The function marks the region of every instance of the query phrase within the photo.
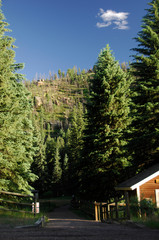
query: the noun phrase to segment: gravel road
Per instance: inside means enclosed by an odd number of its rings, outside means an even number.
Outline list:
[[[131,223],[127,224],[119,224],[115,223],[109,224],[103,223],[82,219],[77,216],[69,210],[68,206],[63,206],[58,208],[53,212],[48,215],[49,219],[49,223],[43,228],[28,228],[18,229],[0,228],[0,240],[44,240],[159,240],[159,230],[154,230],[146,228],[142,228]]]

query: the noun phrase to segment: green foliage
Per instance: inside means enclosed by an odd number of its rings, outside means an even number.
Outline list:
[[[130,123],[129,111],[129,88],[131,80],[129,74],[123,71],[115,60],[108,45],[99,55],[97,64],[94,67],[95,74],[90,81],[91,87],[90,98],[87,107],[87,120],[84,143],[83,164],[83,176],[82,191],[87,197],[95,199],[109,198],[112,193],[121,171],[127,164],[127,162],[124,156],[124,148],[127,142],[124,137],[124,133],[127,127]]]
[[[138,198],[136,197],[132,197],[130,200],[130,206],[131,216],[135,217],[139,217],[139,212],[140,214],[139,208],[140,210],[139,205]]]
[[[0,113],[0,189],[26,191],[31,187],[27,184],[36,178],[29,168],[32,162],[32,170],[39,178],[33,185],[43,193],[50,192],[56,195],[69,192],[74,193],[80,189],[81,196],[94,200],[104,200],[114,197],[114,186],[122,179],[124,170],[130,163],[136,172],[146,165],[157,162],[159,150],[158,146],[159,138],[158,114],[159,110],[159,89],[158,85],[159,75],[159,30],[159,0],[153,0],[150,4],[147,14],[143,19],[142,31],[137,36],[138,47],[134,49],[137,53],[134,57],[134,62],[129,70],[125,63],[119,65],[108,46],[102,50],[93,69],[87,72],[76,68],[68,69],[66,74],[59,69],[58,74],[55,74],[41,83],[37,82],[25,83],[34,100],[34,109],[33,116],[31,116],[32,106],[31,96],[21,83],[22,75],[15,72],[23,66],[14,62],[13,39],[5,35],[7,24],[4,20],[3,14],[0,12]],[[84,117],[85,103],[87,111]],[[128,142],[129,140],[129,153],[127,153]],[[133,82],[130,73],[135,78]],[[134,202],[134,212],[137,206]]]
[[[41,106],[43,109],[43,113],[44,117],[43,118],[46,125],[43,126],[45,130],[48,122],[50,125],[51,134],[55,134],[53,135],[56,136],[62,127],[65,131],[69,127],[70,115],[74,106],[78,105],[78,102],[85,103],[87,99],[89,91],[89,84],[88,79],[90,74],[82,70],[78,75],[76,69],[69,69],[65,77],[64,73],[60,79],[52,80],[53,76],[50,76],[50,80],[45,79],[42,85],[38,85],[38,80],[37,82],[25,83],[29,91],[31,92],[34,99],[34,112],[38,120],[41,110]],[[73,73],[73,83],[71,79],[70,80],[69,72]]]
[[[34,137],[33,134],[33,127],[31,119],[32,104],[31,97],[29,93],[21,82],[23,80],[23,76],[15,72],[23,68],[23,64],[16,64],[14,59],[15,53],[13,49],[14,38],[5,35],[6,30],[7,31],[6,27],[8,24],[4,21],[4,17],[0,9],[0,97],[1,95],[0,104],[0,173],[1,177],[0,182],[0,189],[18,191],[25,192],[29,193],[31,187],[28,182],[34,181],[37,177],[31,172],[30,168],[33,158],[35,150],[33,146]]]
[[[141,215],[145,215],[146,214],[148,216],[152,215],[153,212],[155,208],[155,204],[151,201],[153,200],[142,199],[140,202]]]
[[[58,71],[59,78],[61,78],[62,74],[60,68]]]
[[[75,193],[78,189],[80,171],[81,154],[83,146],[83,132],[85,127],[84,114],[84,110],[82,104],[78,104],[75,108],[74,106],[71,116],[71,126],[69,130],[68,140],[67,145],[68,161],[68,165],[69,169],[68,168],[69,176],[69,180],[71,188],[70,189],[72,194],[76,194]]]
[[[86,100],[89,90],[88,78],[89,74],[83,70],[78,75],[75,66],[73,69],[69,69],[66,75],[59,70],[58,72],[60,79],[55,80],[53,76],[50,75],[50,79],[45,79],[41,85],[38,85],[39,82],[25,83],[30,92],[31,90],[34,101],[34,111],[33,115],[34,127],[34,133],[37,139],[37,142],[35,142],[36,152],[32,166],[32,171],[37,174],[39,178],[33,185],[35,188],[40,190],[40,194],[45,194],[45,192],[53,191],[55,196],[58,194],[66,194],[72,186],[69,181],[78,182],[74,179],[77,171],[77,155],[80,159],[80,153],[82,141],[83,119],[83,104]],[[75,168],[76,172],[74,172]]]
[[[12,227],[19,226],[30,225],[34,225],[34,224],[39,218],[40,216],[41,218],[41,214],[37,214],[35,218],[34,215],[35,214],[29,213],[24,213],[8,211],[2,211],[1,209],[0,214],[0,222],[1,226],[4,226],[5,228],[5,225]]]
[[[46,151],[45,136],[45,132],[43,126],[44,126],[44,122],[43,109],[41,109],[40,114],[40,119],[36,119],[34,113],[33,116],[34,134],[35,139],[34,144],[35,151],[34,160],[31,166],[32,171],[38,176],[38,179],[33,183],[33,187],[41,192],[40,193],[45,191],[46,181]]]
[[[154,214],[155,216],[156,210],[155,205],[150,198],[148,201],[147,199],[143,199],[140,201],[138,201],[137,197],[134,197],[130,199],[130,207],[131,217],[134,218],[134,217],[136,218],[140,218],[144,219],[152,217]]]
[[[147,227],[154,229],[159,229],[159,216],[157,217],[152,217],[148,219],[145,220],[144,223]]]
[[[69,69],[67,70],[67,74],[69,78],[71,81],[72,84],[76,79],[77,77],[77,70],[75,66],[74,65],[73,69]]]
[[[62,172],[60,161],[59,149],[57,147],[56,149],[55,156],[55,160],[53,174],[53,183],[57,183],[61,180]]]
[[[149,3],[150,7],[147,11],[147,13],[143,20],[142,30],[138,33],[138,37],[135,39],[138,43],[138,47],[133,50],[137,52],[134,56],[134,61],[132,65],[133,69],[133,73],[136,79],[132,87],[132,91],[134,92],[133,96],[132,117],[133,115],[132,131],[131,140],[129,145],[132,158],[133,159],[132,164],[137,170],[141,166],[145,167],[150,164],[158,163],[159,150],[158,146],[159,138],[159,124],[158,120],[159,114],[159,1],[156,0]]]

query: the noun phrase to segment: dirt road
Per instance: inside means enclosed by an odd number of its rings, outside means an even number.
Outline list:
[[[153,230],[145,228],[140,228],[134,225],[128,226],[129,225],[113,224],[109,224],[92,221],[85,220],[80,218],[70,211],[69,210],[68,206],[62,206],[64,207],[57,208],[54,212],[49,214],[49,222],[44,228],[36,229],[38,228],[10,229],[8,232],[8,228],[4,229],[0,228],[0,239],[7,240],[38,240],[155,240],[159,239],[159,230]]]

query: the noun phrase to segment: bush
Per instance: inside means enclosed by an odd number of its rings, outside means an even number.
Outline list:
[[[132,197],[130,200],[130,213],[132,217],[138,217],[139,215],[139,209],[140,211],[139,203],[137,197]]]
[[[139,217],[139,216],[144,218],[147,217],[152,216],[156,211],[156,209],[154,203],[153,204],[152,200],[143,199],[139,202],[137,197],[134,197],[130,199],[130,212],[133,218],[134,217]]]
[[[141,216],[144,217],[148,216],[152,216],[152,215],[155,211],[155,207],[152,201],[153,200],[150,200],[144,199],[140,201],[140,208]]]

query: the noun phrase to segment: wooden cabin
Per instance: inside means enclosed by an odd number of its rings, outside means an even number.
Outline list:
[[[157,205],[155,206],[159,208],[159,164],[157,164],[153,166],[144,171],[129,179],[125,181],[120,184],[115,188],[117,191],[121,191],[128,192],[129,198],[134,197],[132,196],[137,196],[138,200],[140,201],[143,199],[150,199]]]

